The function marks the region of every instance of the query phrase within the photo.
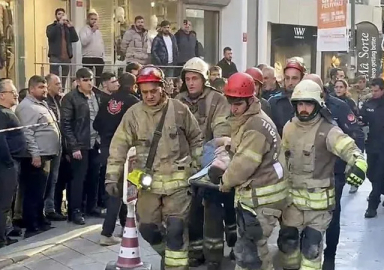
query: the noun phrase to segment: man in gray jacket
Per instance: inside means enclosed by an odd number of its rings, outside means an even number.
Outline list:
[[[45,217],[43,213],[45,195],[45,191],[50,189],[46,187],[48,178],[50,165],[50,160],[59,153],[61,141],[59,128],[54,114],[49,108],[45,100],[47,97],[47,83],[44,77],[34,75],[31,77],[28,84],[29,92],[25,99],[18,105],[15,112],[20,121],[21,125],[25,126],[34,125],[27,128],[23,129],[27,144],[28,153],[21,161],[21,171],[20,180],[25,186],[23,206],[23,217],[26,227],[25,237],[27,238],[37,234],[50,228],[50,223]]]

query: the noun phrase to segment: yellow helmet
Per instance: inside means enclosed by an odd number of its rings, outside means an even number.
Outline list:
[[[205,80],[208,80],[209,76],[209,67],[207,63],[205,61],[198,57],[195,57],[187,61],[183,67],[181,76],[183,81],[184,81],[186,72],[195,72],[202,75]]]
[[[292,94],[291,101],[291,102],[308,101],[312,101],[317,103],[322,107],[324,106],[325,102],[323,98],[322,91],[321,87],[316,83],[310,80],[303,80],[298,84],[296,86]]]

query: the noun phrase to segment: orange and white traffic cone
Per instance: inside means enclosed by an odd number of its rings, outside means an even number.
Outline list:
[[[125,270],[129,269],[142,270],[151,270],[151,265],[146,263],[142,262],[140,255],[140,251],[135,216],[135,202],[132,202],[127,205],[127,217],[122,240],[119,254],[117,262],[111,262],[107,265],[106,270]]]

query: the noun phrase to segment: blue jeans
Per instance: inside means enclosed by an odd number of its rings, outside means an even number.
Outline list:
[[[48,178],[47,186],[48,190],[46,191],[47,197],[45,200],[44,205],[45,213],[51,213],[55,212],[54,197],[55,193],[55,189],[58,178],[59,171],[61,158],[61,150],[60,153],[51,160],[49,177]]]

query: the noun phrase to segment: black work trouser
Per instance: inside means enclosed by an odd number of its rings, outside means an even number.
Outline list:
[[[380,203],[381,195],[383,193],[384,183],[384,153],[373,153],[367,154],[367,158],[368,168],[367,175],[372,184],[372,190],[369,196],[368,208],[376,211]]]
[[[125,225],[126,218],[127,214],[127,205],[125,205],[120,197],[108,196],[107,201],[106,199],[107,208],[107,212],[103,224],[101,235],[108,237],[112,236],[115,228],[117,217],[119,217],[120,223],[123,228]]]
[[[234,191],[227,193],[222,193],[218,191],[210,191],[204,198],[204,232],[203,251],[206,261],[212,263],[220,263],[223,257],[224,249],[224,232],[228,247],[234,247],[237,238],[236,221],[236,215],[234,205]]]
[[[332,219],[326,231],[326,248],[324,251],[324,258],[334,258],[336,254],[337,248],[339,242],[340,230],[340,226],[341,204],[341,200],[343,189],[345,185],[345,177],[346,177],[344,173],[335,173],[335,197],[336,203],[334,211],[333,209],[333,214]]]
[[[192,199],[190,211],[189,222],[189,258],[191,259],[204,260],[203,249],[203,231],[204,215],[203,196],[196,191]]]
[[[101,165],[100,170],[99,178],[98,197],[98,201],[97,206],[103,208],[104,208],[108,207],[106,202],[108,199],[108,197],[105,190],[105,178],[107,165]]]
[[[72,214],[74,210],[90,212],[96,207],[97,203],[99,180],[99,170],[100,166],[98,149],[94,149],[87,150],[81,150],[82,158],[81,160],[74,159],[71,155],[71,161],[72,177],[69,183],[69,191],[70,195],[69,200],[69,210],[68,212]],[[83,209],[83,201],[85,201],[85,206]]]
[[[101,79],[100,77],[103,72],[105,63],[103,59],[102,58],[88,57],[83,57],[82,60],[83,66],[90,69],[94,72],[93,68],[95,69],[96,85],[94,86],[98,87],[101,83]]]
[[[21,170],[20,179],[24,185],[23,214],[23,220],[25,224],[27,231],[34,231],[38,229],[42,226],[44,226],[44,216],[43,212],[44,206],[44,202],[47,196],[46,190],[50,190],[47,186],[50,167],[50,158],[41,157],[41,165],[39,168],[32,166],[32,158],[23,158],[21,161]]]
[[[63,192],[67,187],[67,184],[71,181],[72,175],[71,169],[71,165],[70,160],[69,162],[63,153],[61,160],[59,171],[58,179],[56,185],[54,199],[55,208],[55,212],[61,214],[62,212]],[[67,200],[68,202],[70,196],[69,192],[67,192]]]
[[[18,173],[17,169],[16,164],[9,168],[4,165],[0,163],[0,247],[5,246],[6,242],[6,229],[7,217],[11,210],[13,197],[16,193],[18,182]]]

